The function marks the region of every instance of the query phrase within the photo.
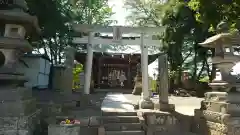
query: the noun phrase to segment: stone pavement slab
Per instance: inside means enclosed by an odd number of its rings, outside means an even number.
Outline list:
[[[116,111],[116,110],[120,112],[133,111],[134,111],[134,106],[137,105],[141,97],[137,95],[128,94],[116,93],[108,93],[104,99],[102,103],[102,105],[101,109],[106,111]],[[194,109],[199,109],[200,107],[201,102],[203,99],[204,98],[190,97],[183,97],[169,96],[169,103],[175,105],[175,110],[179,113],[183,114],[184,115],[193,116],[194,114]],[[156,96],[152,98],[152,100],[154,103],[158,103],[158,96]]]
[[[190,97],[181,97],[173,96],[169,96],[169,102],[170,104],[174,104],[175,106],[175,110],[179,113],[186,115],[193,116],[194,114],[194,109],[199,109],[200,107],[201,102],[203,99],[204,98]],[[124,95],[132,104],[137,105],[139,100],[140,100],[141,97],[137,95],[128,94],[124,94]],[[160,101],[159,100],[158,96],[156,96],[150,99],[156,104]]]
[[[131,103],[131,100],[129,100],[123,95],[125,94],[119,93],[108,93],[102,103],[101,110],[107,112],[135,112],[134,108],[134,104]]]

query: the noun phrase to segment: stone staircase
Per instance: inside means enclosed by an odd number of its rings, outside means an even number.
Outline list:
[[[143,129],[143,123],[142,125],[138,117],[136,112],[102,112],[102,117],[101,122],[103,126],[105,129],[105,135],[145,135],[145,133]]]
[[[180,133],[184,135],[196,135],[191,133],[192,121],[192,117],[190,117],[176,113],[177,112],[166,112],[154,110],[145,109],[139,110],[135,110],[132,102],[127,99],[123,94],[119,93],[108,93],[104,99],[101,106],[100,128],[98,128],[98,135],[146,135],[144,134],[150,135],[154,135],[158,134],[163,135],[177,135]]]

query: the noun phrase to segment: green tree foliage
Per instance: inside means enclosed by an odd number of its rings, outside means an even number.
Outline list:
[[[72,3],[74,5],[72,9],[72,21],[76,23],[86,24],[87,23],[95,24],[108,25],[115,21],[113,20],[108,19],[113,15],[112,9],[108,6],[108,0],[73,0]],[[88,22],[90,18],[91,22]]]
[[[136,25],[153,26],[160,26],[162,25],[167,26],[163,39],[164,43],[163,50],[164,52],[168,53],[170,66],[170,72],[174,73],[177,80],[171,80],[177,82],[177,85],[180,85],[180,82],[182,70],[186,70],[191,71],[192,79],[196,81],[205,76],[209,75],[210,80],[214,76],[215,68],[214,65],[211,71],[207,61],[210,56],[215,54],[213,49],[209,55],[208,48],[199,47],[198,43],[204,41],[207,37],[211,36],[217,33],[215,29],[218,23],[223,20],[227,21],[233,29],[236,28],[240,28],[239,22],[238,20],[240,16],[240,1],[236,0],[211,0],[213,1],[205,0],[168,0],[164,2],[157,0],[133,0],[125,3],[132,13],[129,17],[129,21]]]
[[[240,8],[239,10],[240,5],[240,1],[236,0],[215,0],[210,2],[206,0],[190,0],[187,4],[195,13],[195,18],[197,22],[202,24],[203,33],[205,34],[205,38],[214,34],[216,34],[216,27],[219,22],[223,20],[227,22],[228,22],[231,27],[232,31],[233,30],[236,28],[240,29],[239,28],[239,20]],[[215,75],[215,73],[216,67],[213,65],[212,71],[210,76],[209,77],[211,81]],[[214,55],[214,51],[212,48],[211,52],[213,52],[210,54]],[[200,53],[203,57],[203,55],[207,55],[206,54],[202,52]]]
[[[171,82],[180,82],[182,69],[183,69],[183,64],[191,54],[193,52],[190,46],[183,45],[188,41],[186,36],[193,32],[193,28],[196,22],[195,21],[194,15],[191,9],[186,6],[184,2],[180,2],[175,0],[171,0],[164,4],[153,0],[147,2],[140,0],[134,0],[135,2],[125,4],[135,9],[134,14],[138,13],[139,17],[130,21],[136,22],[141,24],[138,25],[150,25],[159,26],[163,25],[167,26],[163,39],[164,43],[163,51],[167,53],[169,57],[170,67],[171,72],[177,73],[173,79],[178,79]],[[192,42],[188,42],[188,45],[194,43]],[[143,21],[137,21],[142,20]]]
[[[91,18],[93,24],[102,24],[106,25],[112,23],[113,20],[109,20],[109,18],[113,13],[111,8],[107,4],[107,0],[91,0],[91,3],[87,0],[33,0],[26,0],[29,8],[30,13],[37,16],[39,20],[39,24],[42,30],[41,40],[34,44],[37,51],[39,48],[43,48],[45,53],[51,58],[52,63],[57,64],[61,64],[63,60],[63,52],[66,46],[70,45],[71,46],[78,48],[72,44],[72,40],[73,32],[71,28],[71,23],[88,23],[88,20]]]
[[[81,64],[76,64],[76,65],[73,69],[73,89],[76,90],[74,89],[78,89],[81,87],[79,86],[81,79],[80,81],[80,76],[79,76],[82,71],[83,73],[83,65]]]

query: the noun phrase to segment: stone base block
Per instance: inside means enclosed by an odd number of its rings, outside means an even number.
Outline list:
[[[148,125],[175,125],[177,124],[177,120],[175,116],[172,114],[168,112],[166,112],[155,110],[143,109],[138,111],[138,116],[142,116],[145,120],[145,123]]]
[[[206,127],[206,120],[198,118],[199,119],[194,119],[193,123],[192,124],[191,131],[200,135],[208,135],[208,131]]]
[[[203,119],[201,119],[197,125],[197,130],[196,130],[198,134],[205,135],[239,135],[240,133],[240,126],[239,124],[235,125],[236,124],[232,125],[228,124],[229,125],[218,123],[207,121]]]
[[[212,122],[208,121],[206,123],[208,129],[211,134],[212,135],[224,134],[227,135],[239,135],[240,133],[240,125],[238,124],[234,125],[236,124],[232,125],[228,124],[228,125],[217,123]],[[218,134],[215,134],[216,133]]]
[[[207,134],[212,135],[229,135],[215,130],[212,130],[210,129]]]
[[[78,125],[71,125],[69,126],[65,125],[67,126],[59,125],[49,125],[48,130],[48,135],[79,135],[80,133],[80,126]]]
[[[174,115],[168,112],[156,111],[145,110],[141,110],[142,112],[143,118],[145,119],[145,123],[147,127],[146,129],[147,131],[147,135],[155,135],[167,133],[177,133],[179,131],[178,124],[177,120]]]
[[[240,133],[239,131],[237,131],[225,133],[222,132],[217,130],[211,130],[211,128],[208,132],[209,135],[239,135]]]
[[[154,104],[150,99],[148,100],[141,99],[139,102],[139,108],[144,109],[154,109]]]
[[[98,131],[98,127],[87,127],[83,126],[85,127],[81,126],[80,129],[80,135],[106,135],[104,134],[99,134]]]
[[[31,133],[27,130],[6,130],[2,132],[3,134],[1,135],[31,135]],[[1,132],[0,131],[0,133],[1,133]]]
[[[208,92],[206,93],[205,94],[205,99],[206,101],[219,102],[223,102],[236,103],[240,103],[240,99],[239,96],[240,98],[240,93],[238,92],[234,93],[222,92]]]
[[[52,103],[42,103],[38,104],[41,109],[42,107],[42,111],[41,115],[45,117],[49,117],[53,116],[53,117],[61,115],[62,110],[62,106],[63,105],[54,103],[50,102]]]
[[[141,82],[137,82],[134,87],[132,94],[135,95],[141,95],[142,91],[142,86]]]
[[[198,118],[196,119],[201,118],[202,114],[202,110],[200,109],[194,109],[194,118]]]
[[[203,110],[201,114],[201,118],[205,119],[205,120],[218,123],[224,124],[233,123],[231,122],[236,122],[240,124],[240,117],[231,117],[230,114],[224,114],[216,112],[205,110]]]
[[[26,76],[22,75],[12,74],[0,74],[1,86],[14,86],[12,85],[17,86],[24,86],[24,83],[28,81],[27,80]]]
[[[174,127],[160,126],[155,126],[151,127],[148,127],[146,131],[146,135],[178,135],[179,132],[180,134],[180,130]],[[182,132],[181,133],[182,135]]]
[[[219,102],[203,101],[202,102],[201,108],[204,110],[207,110],[215,112],[217,112],[225,114],[231,114],[233,116],[240,116],[240,103],[235,103]]]
[[[27,115],[33,113],[36,109],[36,99],[32,98],[31,99],[15,101],[4,101],[0,103],[0,116],[4,117],[7,116],[19,116],[24,115],[22,116]]]
[[[0,117],[0,135],[33,135],[33,132],[36,130],[40,130],[38,129],[37,129],[37,125],[40,124],[40,114],[41,110],[37,110],[37,111],[27,116],[15,117]]]
[[[175,105],[173,104],[169,104],[159,103],[155,103],[154,105],[154,109],[156,109],[162,111],[167,111],[171,112],[175,110]]]

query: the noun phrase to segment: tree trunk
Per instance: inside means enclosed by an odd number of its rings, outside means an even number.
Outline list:
[[[212,66],[211,77],[209,79],[211,82],[216,76],[216,68],[217,70],[216,65],[213,64]],[[212,53],[212,57],[216,56],[215,55],[215,49],[211,49]]]
[[[194,80],[194,82],[196,82],[197,81],[197,48],[196,48],[196,44],[194,44],[194,60],[193,60],[193,63],[194,63],[194,71],[193,71],[193,76],[192,76],[192,79]],[[195,85],[195,83],[194,84]],[[195,86],[194,87],[195,87]]]
[[[206,63],[205,63],[207,67],[207,73],[209,78],[211,78],[211,76],[210,71],[211,73],[210,69],[209,64],[207,61],[207,57],[206,59],[205,57],[206,61],[205,60]]]
[[[204,71],[205,63],[206,63],[205,58],[202,62],[202,67],[196,79],[198,81],[199,80],[201,76],[203,71]]]

